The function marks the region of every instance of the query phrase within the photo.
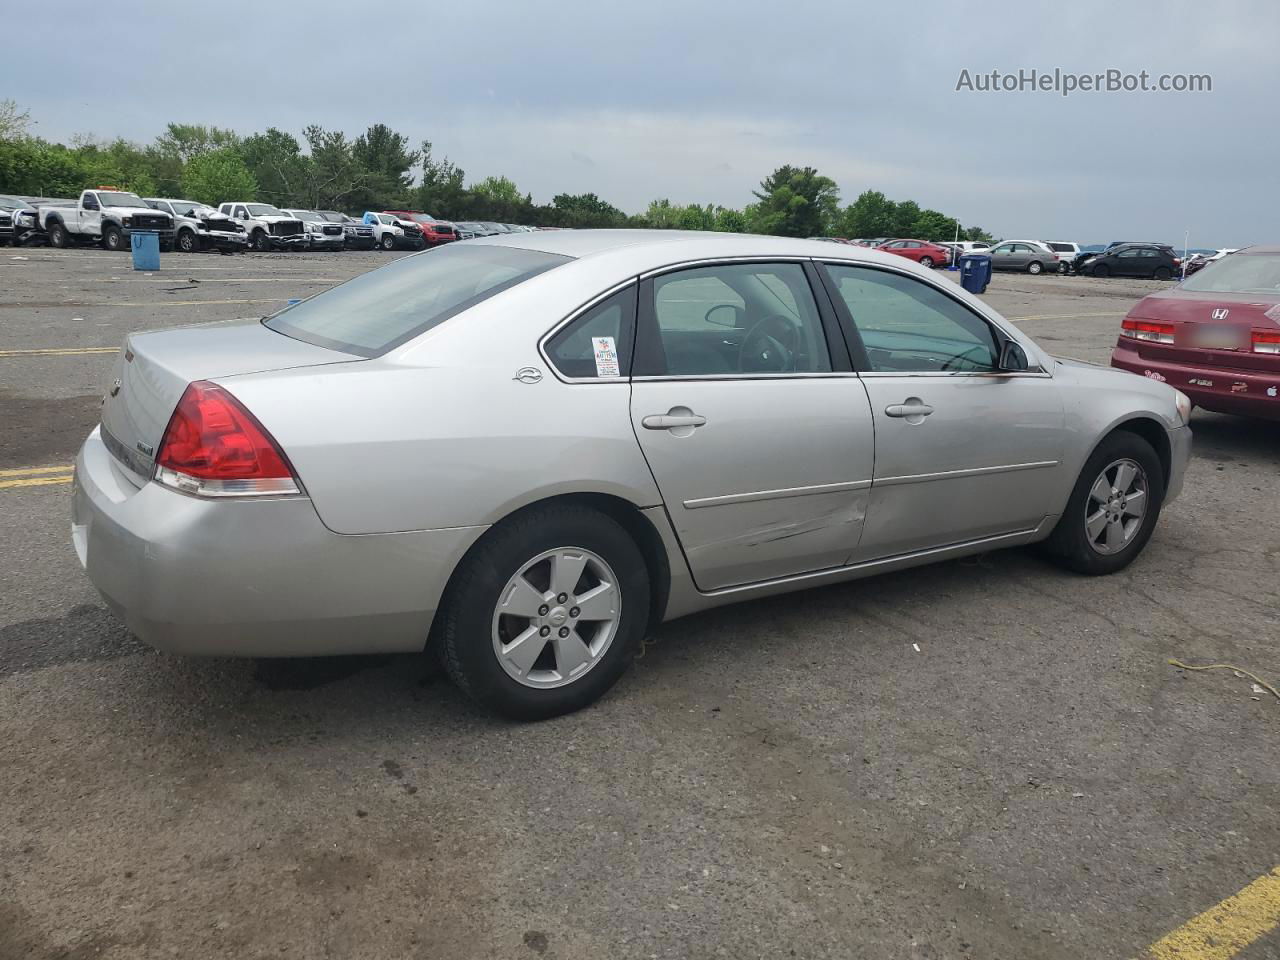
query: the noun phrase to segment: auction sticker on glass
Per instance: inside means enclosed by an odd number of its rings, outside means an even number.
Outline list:
[[[619,363],[614,338],[606,336],[593,338],[593,345],[596,373],[597,377],[620,377]]]

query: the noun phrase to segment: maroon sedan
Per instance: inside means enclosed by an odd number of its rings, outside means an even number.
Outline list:
[[[947,264],[950,260],[950,253],[948,249],[931,242],[911,239],[895,239],[881,244],[876,249],[906,257],[928,267]]]
[[[1148,295],[1127,313],[1110,365],[1165,382],[1187,394],[1196,405],[1219,412],[1280,420],[1280,246],[1253,246],[1210,264],[1173,289]]]

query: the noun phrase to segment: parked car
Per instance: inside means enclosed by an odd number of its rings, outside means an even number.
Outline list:
[[[1236,252],[1238,248],[1223,248],[1210,253],[1202,253],[1198,252],[1191,255],[1184,264],[1183,276],[1190,276],[1209,264],[1217,261]]]
[[[453,224],[437,220],[426,213],[411,211],[393,210],[383,212],[414,223],[418,226],[422,233],[426,246],[433,247],[459,240]]]
[[[143,199],[131,192],[101,188],[83,191],[75,205],[50,205],[38,207],[39,222],[53,247],[63,247],[79,242],[95,242],[112,251],[124,250],[128,245],[128,238],[135,229],[158,232],[161,245],[166,246],[172,241],[174,225],[172,216],[152,209]]]
[[[6,245],[12,242],[14,237],[14,211],[17,207],[18,202],[16,198],[0,196],[0,245]],[[11,204],[7,204],[10,200],[15,201]]]
[[[1129,277],[1169,280],[1180,274],[1181,262],[1170,246],[1136,243],[1125,243],[1083,261],[1079,271],[1093,277]]]
[[[383,250],[408,249],[421,250],[426,244],[419,225],[390,214],[367,211],[364,215],[364,223],[372,227],[377,245]]]
[[[236,252],[245,250],[248,245],[248,237],[243,226],[209,206],[188,200],[168,198],[144,198],[146,203],[153,208],[172,217],[175,225],[173,245],[178,251],[189,252],[216,249],[222,252]]]
[[[948,249],[950,263],[957,263],[960,256],[970,253],[989,253],[990,244],[982,241],[955,241],[953,242],[941,242],[937,245]]]
[[[322,210],[317,212],[328,221],[339,225],[343,228],[344,240],[344,249],[352,249],[369,250],[376,247],[376,240],[373,229],[370,225],[339,211]]]
[[[303,222],[307,239],[307,249],[342,250],[345,245],[345,236],[342,226],[334,223],[320,213],[312,210],[290,208],[283,211],[288,215],[297,218]]]
[[[76,458],[71,537],[80,560],[113,609],[144,642],[179,653],[253,657],[421,650],[434,643],[458,686],[487,707],[520,719],[554,716],[592,703],[617,680],[656,624],[709,607],[1037,541],[1070,570],[1099,575],[1123,569],[1144,549],[1163,505],[1178,495],[1190,452],[1189,399],[1167,385],[1091,364],[1054,358],[979,299],[904,258],[854,247],[777,237],[582,230],[472,240],[371,271],[265,318],[133,334],[115,361],[100,420]]]
[[[1081,252],[1080,246],[1074,242],[1052,241],[1041,241],[1042,245],[1057,255],[1059,270],[1063,275],[1071,272],[1072,265]]]
[[[460,239],[470,239],[476,237],[482,237],[500,235],[504,233],[494,225],[476,221],[456,221],[454,226],[458,228]]]
[[[1280,245],[1247,247],[1212,263],[1173,288],[1148,295],[1130,310],[1125,319],[1111,359],[1112,366],[1170,384],[1187,393],[1195,404],[1214,411],[1280,421]]]
[[[1026,272],[1035,275],[1048,271],[1059,272],[1058,256],[1040,241],[1001,241],[986,252],[992,257],[992,269]]]
[[[290,216],[271,204],[251,202],[223,202],[219,208],[220,212],[241,223],[245,229],[253,249],[260,252],[279,249],[305,249],[308,243],[305,227],[300,219]]]
[[[945,265],[950,262],[951,251],[933,242],[910,239],[895,239],[882,244],[876,248],[914,261],[926,267]]]

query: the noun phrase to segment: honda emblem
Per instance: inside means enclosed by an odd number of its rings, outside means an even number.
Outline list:
[[[1218,321],[1225,320],[1228,316],[1229,312],[1228,308],[1219,307],[1212,310],[1211,315],[1212,319]]]

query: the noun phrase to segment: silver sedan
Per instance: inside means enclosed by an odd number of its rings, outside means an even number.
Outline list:
[[[1077,573],[1109,574],[1132,562],[1150,538],[1162,506],[1179,493],[1190,449],[1187,397],[1152,379],[1050,356],[981,301],[934,273],[893,254],[808,240],[650,231],[560,231],[474,239],[396,261],[266,318],[131,335],[117,358],[98,426],[77,455],[72,542],[90,578],[135,634],[158,648],[191,655],[288,656],[425,650],[442,658],[454,680],[481,704],[514,718],[543,718],[583,707],[611,688],[656,624],[713,606],[1032,543]]]

